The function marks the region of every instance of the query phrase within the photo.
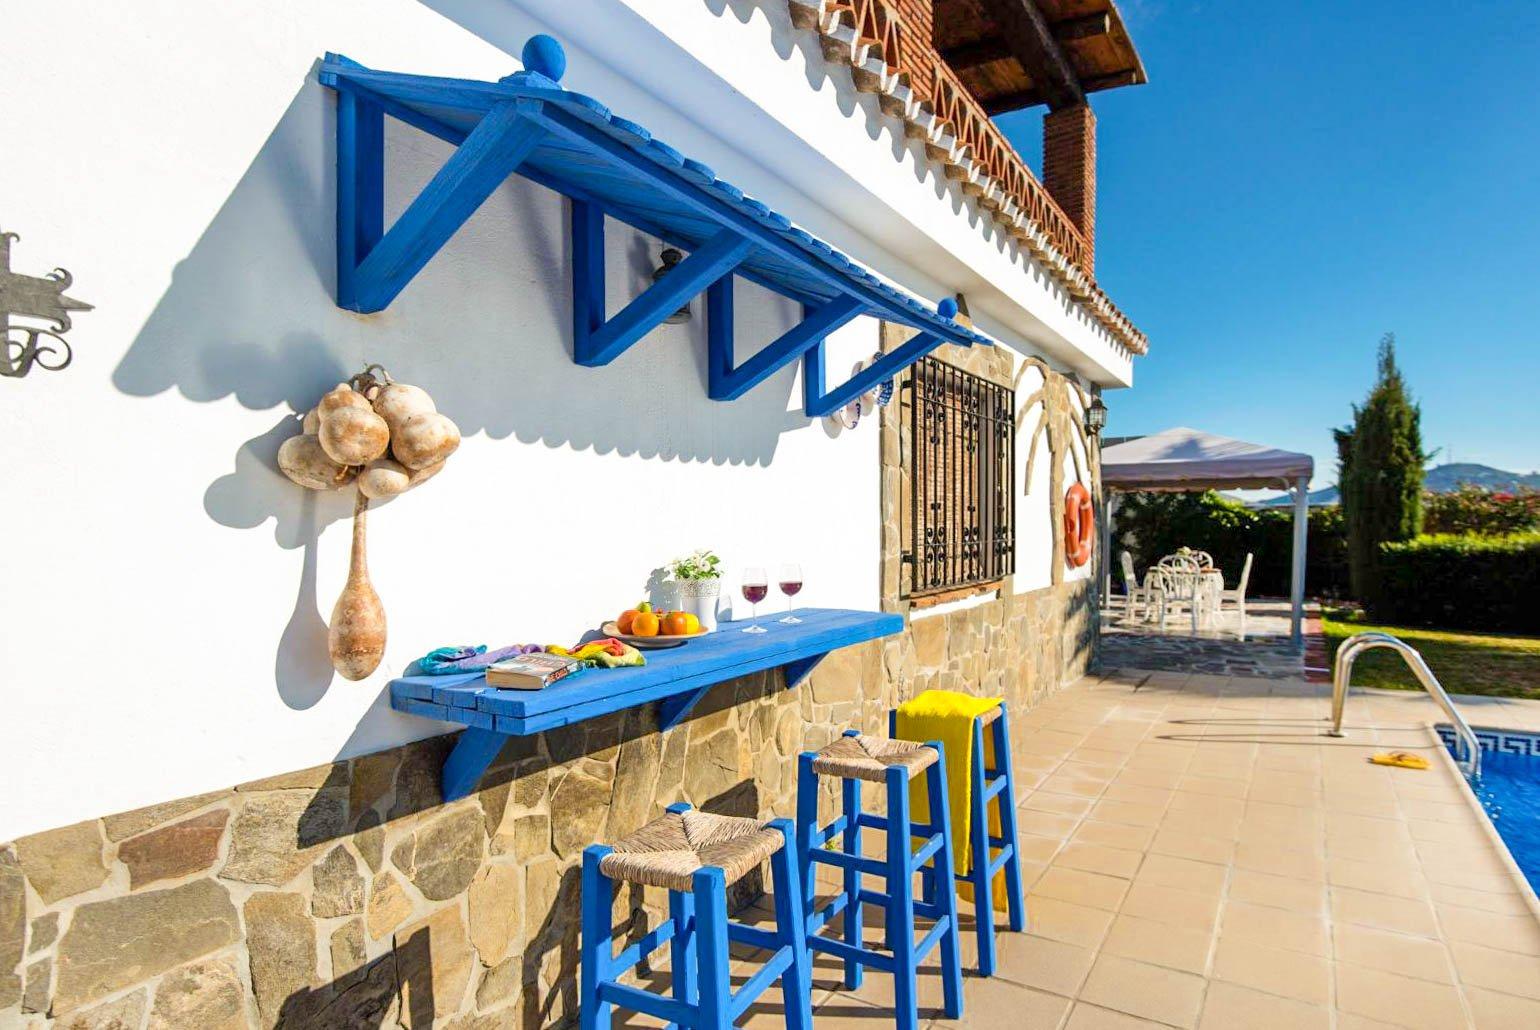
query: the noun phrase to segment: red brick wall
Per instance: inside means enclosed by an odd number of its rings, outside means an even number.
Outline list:
[[[1043,184],[1060,208],[1081,231],[1086,243],[1086,272],[1094,271],[1096,188],[1096,120],[1091,107],[1087,104],[1050,112],[1044,116]]]
[[[933,41],[933,0],[893,0],[893,5],[897,12],[902,26],[901,47],[901,66],[910,73],[910,84],[921,96],[930,97],[933,86],[933,69],[937,56]]]

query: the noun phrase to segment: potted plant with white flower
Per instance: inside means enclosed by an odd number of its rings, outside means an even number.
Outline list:
[[[714,631],[717,627],[716,615],[719,601],[722,572],[720,558],[708,549],[701,549],[670,563],[667,569],[675,591],[678,609],[694,615],[699,619],[703,630]]]

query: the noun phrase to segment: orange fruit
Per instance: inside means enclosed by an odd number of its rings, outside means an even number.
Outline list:
[[[631,623],[630,635],[645,637],[655,636],[659,634],[660,622],[656,613],[650,612],[637,612]]]
[[[689,633],[688,620],[685,613],[674,611],[666,614],[661,623],[661,632],[666,635],[685,635]]]
[[[617,628],[621,634],[631,634],[633,623],[635,618],[640,612],[636,609],[625,610],[617,619],[616,624]]]

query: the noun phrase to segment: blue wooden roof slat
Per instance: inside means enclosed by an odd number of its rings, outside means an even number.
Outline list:
[[[795,226],[787,217],[717,177],[709,166],[687,157],[637,123],[618,115],[596,99],[565,89],[545,75],[522,71],[495,83],[373,71],[331,54],[320,71],[323,84],[369,91],[390,105],[393,115],[411,111],[413,124],[451,130],[461,136],[498,103],[516,103],[532,117],[549,119],[558,130],[537,146],[527,161],[537,181],[564,192],[580,191],[616,218],[661,229],[664,237],[706,238],[707,223],[728,224],[738,218],[766,233],[739,271],[745,278],[802,298],[828,298],[843,289],[866,298],[873,313],[962,344],[992,343],[986,336],[938,315],[933,309],[892,286],[833,247]],[[618,152],[605,153],[604,140],[612,141],[648,164],[630,167]],[[648,165],[658,170],[666,180],[646,171]],[[586,189],[578,179],[592,178]]]

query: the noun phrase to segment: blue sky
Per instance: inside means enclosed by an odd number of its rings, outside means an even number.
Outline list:
[[[1127,435],[1183,425],[1314,454],[1317,488],[1336,479],[1331,427],[1345,423],[1373,380],[1376,343],[1385,331],[1396,332],[1400,362],[1423,412],[1424,444],[1454,458],[1524,472],[1540,468],[1540,7],[1526,3],[1359,3],[1217,4],[1126,0],[1120,4],[1152,82],[1095,96],[1099,128],[1098,280],[1151,339],[1151,355],[1136,361],[1136,387],[1108,394],[1111,434]],[[1003,116],[999,122],[1035,168],[1040,168],[1040,110]]]

